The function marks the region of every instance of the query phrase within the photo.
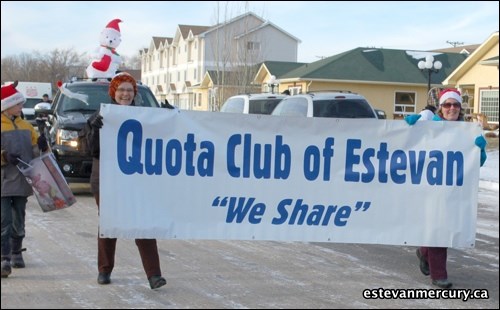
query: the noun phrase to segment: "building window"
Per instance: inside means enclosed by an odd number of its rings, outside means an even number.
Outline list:
[[[247,41],[247,49],[251,51],[256,51],[260,50],[260,42],[249,41],[248,43]]]
[[[193,61],[192,60],[192,42],[188,42],[187,46],[186,44],[187,52],[187,57],[189,62]]]
[[[300,86],[298,87],[289,87],[288,90],[290,91],[290,95],[297,95],[302,93],[302,87]]]
[[[493,89],[491,90],[487,89],[484,90],[480,90],[480,112],[486,115],[488,119],[488,122],[499,124],[499,89]]]
[[[395,94],[394,109],[394,118],[399,118],[403,117],[408,114],[414,114],[416,110],[415,102],[415,98],[416,94],[413,92],[396,92]]]

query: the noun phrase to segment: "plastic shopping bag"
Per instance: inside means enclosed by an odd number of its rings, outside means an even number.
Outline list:
[[[43,211],[46,212],[65,208],[70,206],[76,202],[75,198],[55,160],[53,153],[49,152],[42,155],[32,160],[29,164],[24,162],[18,163],[18,168],[26,178],[28,182],[32,187],[39,204]]]

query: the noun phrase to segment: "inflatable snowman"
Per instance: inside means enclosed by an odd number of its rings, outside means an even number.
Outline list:
[[[122,62],[120,55],[115,51],[121,42],[121,35],[118,23],[123,22],[119,19],[115,19],[111,21],[101,33],[100,38],[100,45],[90,64],[86,69],[87,77],[94,79],[97,78],[111,78],[115,75],[117,70]]]

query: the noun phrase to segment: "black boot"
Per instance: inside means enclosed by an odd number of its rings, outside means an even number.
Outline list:
[[[430,273],[429,266],[427,260],[422,255],[419,248],[416,251],[416,254],[419,259],[419,264],[420,270],[424,275],[428,276]]]
[[[110,284],[111,282],[110,275],[112,274],[110,273],[99,272],[97,282],[102,285]]]
[[[11,266],[14,268],[25,268],[25,264],[23,259],[22,252],[27,250],[24,248],[22,248],[22,244],[23,238],[11,238]]]
[[[2,257],[1,264],[1,278],[7,278],[11,273],[11,267],[10,260],[7,259]]]
[[[156,289],[161,287],[165,285],[166,283],[166,279],[161,276],[155,275],[157,276],[152,276],[147,280],[149,280],[150,288],[152,289]]]
[[[1,278],[7,278],[11,273],[11,262],[10,264],[11,259],[10,248],[9,250],[10,243],[5,242],[7,243],[2,244],[1,255],[0,260],[1,258]]]
[[[433,278],[432,283],[432,284],[439,287],[444,289],[448,289],[452,287],[453,284],[446,279],[434,280]]]

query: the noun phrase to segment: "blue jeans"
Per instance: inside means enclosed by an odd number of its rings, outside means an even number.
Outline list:
[[[11,196],[7,197],[1,197],[1,259],[10,259],[11,249],[10,238],[21,239],[25,237],[25,216],[27,197],[21,196]]]

